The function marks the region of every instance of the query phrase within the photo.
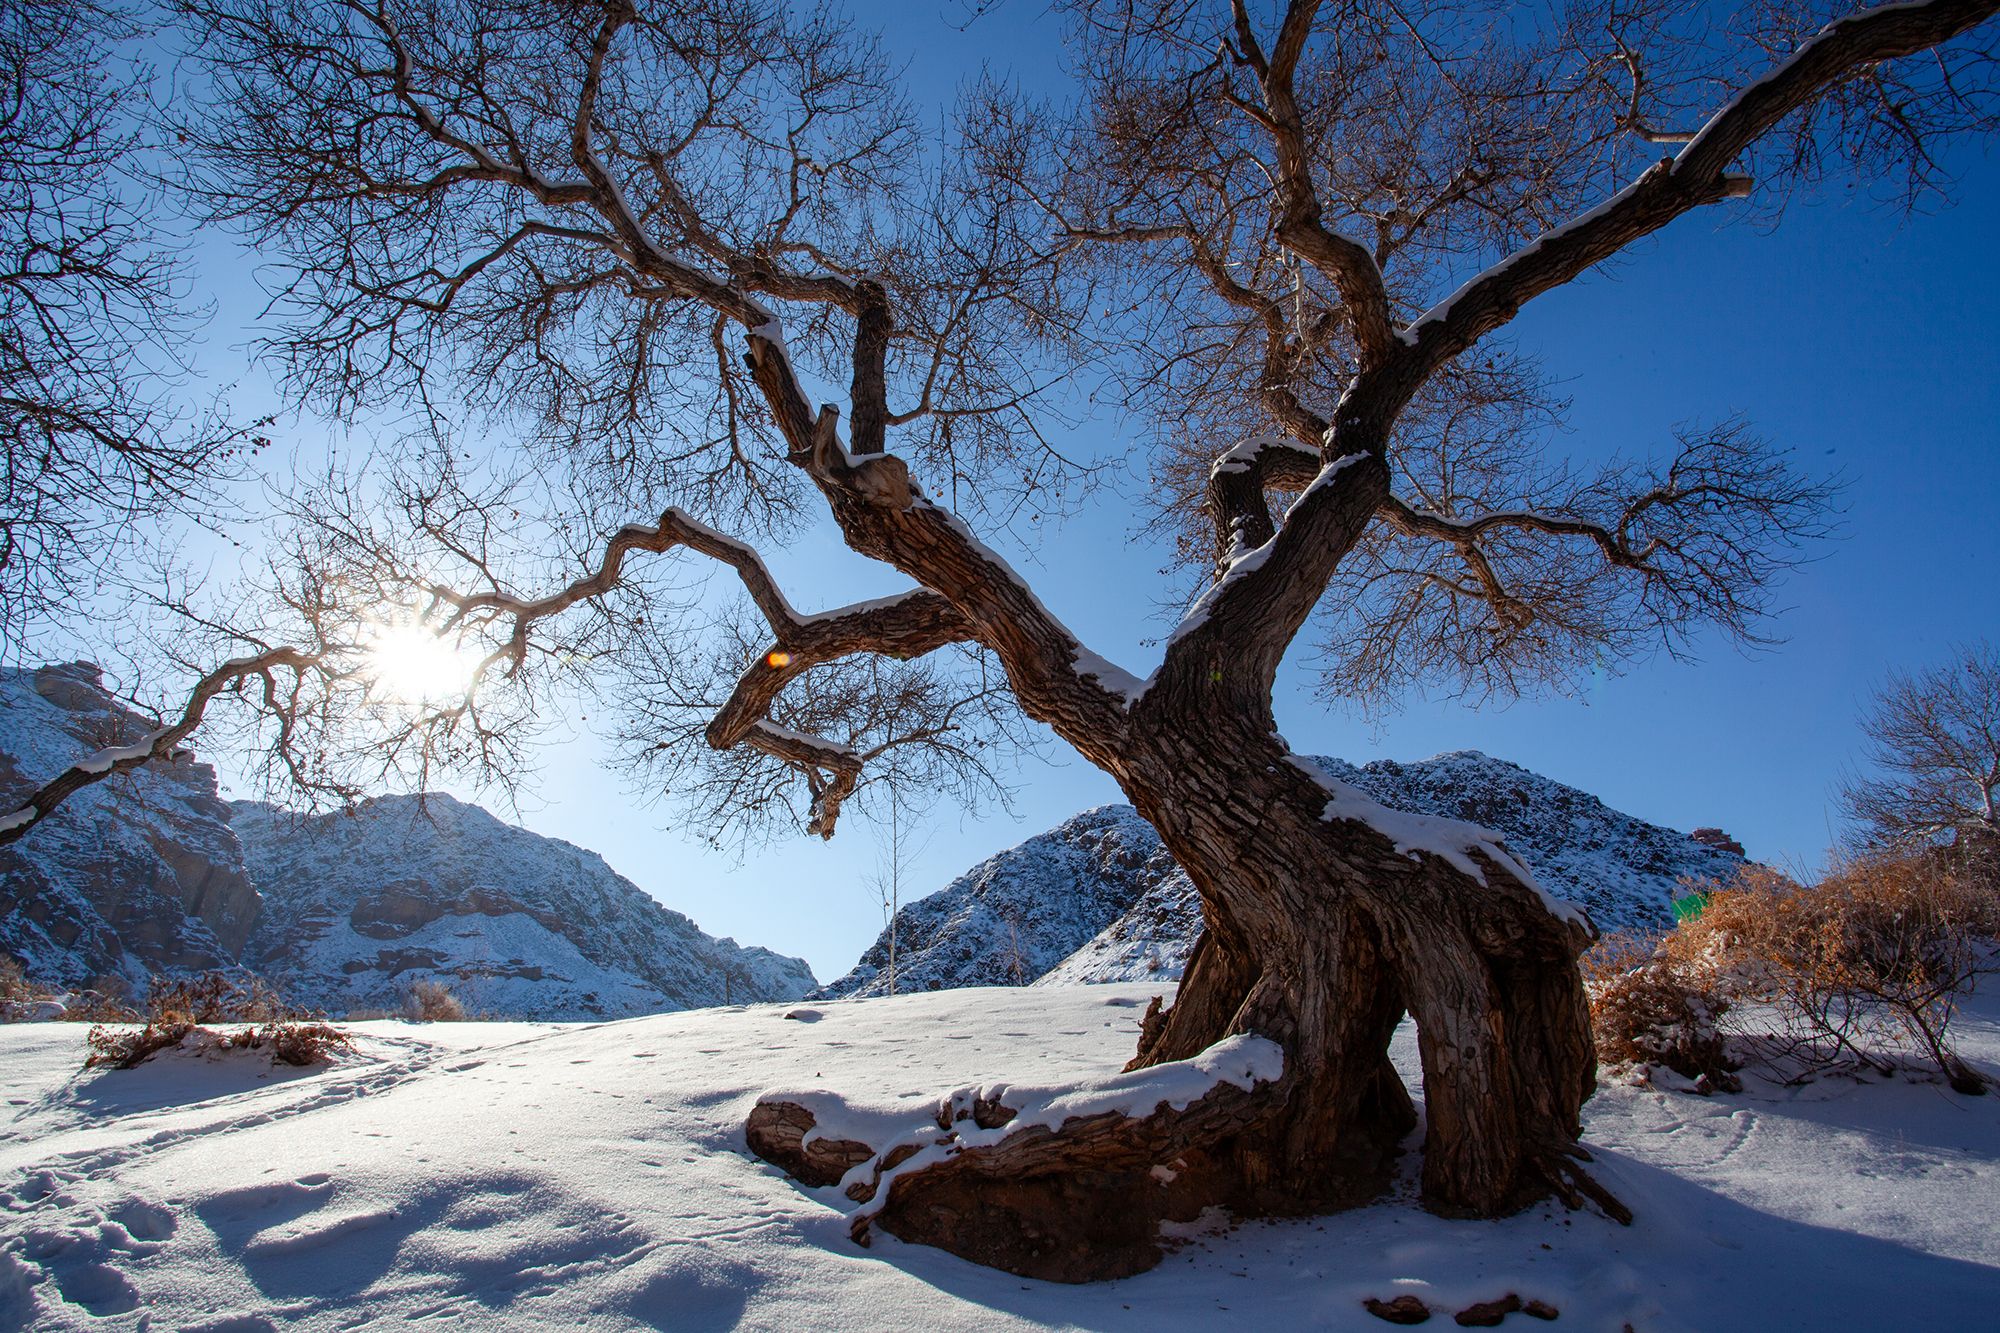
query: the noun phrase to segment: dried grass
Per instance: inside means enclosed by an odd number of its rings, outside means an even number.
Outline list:
[[[145,1011],[149,1021],[198,1024],[220,1022],[272,1023],[299,1016],[264,980],[251,976],[212,972],[189,978],[156,978],[149,989]]]
[[[1665,1067],[1694,1081],[1699,1091],[1740,1090],[1735,1061],[1729,1055],[1722,1021],[1731,1006],[1716,987],[1713,969],[1687,957],[1676,947],[1678,931],[1654,941],[1631,935],[1610,935],[1582,959],[1591,1020],[1600,1061],[1613,1068]]]
[[[85,1038],[91,1051],[85,1067],[132,1069],[160,1051],[176,1049],[196,1055],[246,1051],[266,1053],[276,1063],[302,1067],[326,1061],[335,1054],[352,1049],[351,1037],[329,1024],[318,1021],[275,1021],[256,1027],[245,1027],[231,1033],[184,1021],[151,1021],[138,1028],[94,1026]]]
[[[108,982],[99,982],[92,988],[74,992],[56,991],[27,977],[21,964],[12,957],[0,955],[0,1022],[43,1021],[116,1022],[138,1021],[141,1014],[122,999],[119,988]]]

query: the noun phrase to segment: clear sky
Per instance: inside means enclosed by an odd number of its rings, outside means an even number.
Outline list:
[[[1622,264],[1530,306],[1514,329],[1574,398],[1572,446],[1582,455],[1655,450],[1678,423],[1742,413],[1814,468],[1848,477],[1846,535],[1785,586],[1780,646],[1748,657],[1720,640],[1702,643],[1699,662],[1651,661],[1591,682],[1583,696],[1480,711],[1423,699],[1374,725],[1316,706],[1295,673],[1280,683],[1279,720],[1294,749],[1365,761],[1476,747],[1597,794],[1618,809],[1671,826],[1722,825],[1760,860],[1811,867],[1836,833],[1828,790],[1861,747],[1855,716],[1884,670],[1935,663],[1953,642],[2000,635],[1993,529],[2000,514],[2000,286],[2000,156],[1965,149],[1953,162],[1964,178],[1954,208],[1909,218],[1840,196],[1793,208],[1775,231],[1727,225],[1727,211],[1685,219]],[[581,721],[574,741],[550,749],[532,793],[510,818],[600,852],[618,870],[710,931],[805,957],[824,980],[845,971],[882,925],[861,883],[877,860],[873,829],[853,818],[830,845],[802,836],[735,857],[714,853],[599,767],[601,748]],[[1137,536],[1138,510],[1110,500],[1027,549],[997,538],[1048,604],[1098,651],[1143,676],[1157,660],[1161,554]],[[857,9],[906,57],[914,96],[941,106],[980,62],[1046,87],[1059,62],[1056,29],[1021,3],[959,31],[918,4],[862,3]],[[942,809],[905,885],[906,900],[1080,809],[1121,798],[1107,777],[1058,748],[1053,763],[1022,768],[1016,819],[994,810],[975,821]],[[772,561],[796,604],[817,609],[899,586],[821,536]],[[210,239],[202,268],[221,309],[207,359],[222,368],[256,303],[243,256]],[[288,433],[305,442],[325,431],[303,423]],[[1117,421],[1089,429],[1116,438]]]

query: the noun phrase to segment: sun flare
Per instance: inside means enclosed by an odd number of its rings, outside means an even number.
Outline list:
[[[469,685],[478,660],[462,646],[441,637],[419,623],[404,623],[378,625],[372,632],[366,656],[366,671],[384,695],[408,703],[432,702],[461,693]]]

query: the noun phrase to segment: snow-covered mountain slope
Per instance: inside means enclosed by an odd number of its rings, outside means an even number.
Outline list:
[[[1202,928],[1200,898],[1188,875],[1175,864],[1171,872],[1153,883],[1125,910],[1081,946],[1031,983],[1040,987],[1180,977]]]
[[[1165,853],[1153,831],[1126,806],[1094,810],[990,860],[934,895],[903,909],[898,990],[1016,982],[1020,970],[1044,985],[1178,977],[1200,928],[1199,901],[1190,881]],[[1462,820],[1494,830],[1549,890],[1586,908],[1601,930],[1664,927],[1672,923],[1671,901],[1682,878],[1728,877],[1744,862],[1737,854],[1614,810],[1590,794],[1479,752],[1461,750],[1409,765],[1383,760],[1359,767],[1329,758],[1315,761],[1328,775],[1395,809]],[[1046,968],[995,967],[994,957],[1009,958],[994,922],[1034,922],[1035,963],[1074,937],[1080,942]],[[873,994],[887,988],[877,973],[886,955],[886,933],[852,974],[826,987],[827,994]],[[1119,869],[1107,875],[1076,848],[1079,821],[1085,828],[1116,827]]]
[[[188,757],[84,789],[17,842],[0,849],[0,951],[21,961],[31,975],[48,984],[70,988],[106,978],[143,991],[149,974],[226,967],[249,934],[259,907],[212,768]],[[8,808],[70,765],[106,747],[132,743],[152,728],[147,721],[109,696],[94,665],[73,663],[32,669],[0,669],[0,806]]]
[[[232,820],[266,907],[243,958],[295,1002],[333,1013],[394,1010],[417,979],[443,981],[470,1009],[500,1017],[562,1019],[617,1017],[723,1003],[797,999],[816,983],[804,961],[707,935],[615,873],[598,854],[503,822],[479,807],[435,794],[381,798],[345,812],[303,817],[252,802],[236,803]]]
[[[1105,1076],[1131,1056],[1145,999],[1169,985],[954,991],[812,1005],[708,1010],[585,1026],[363,1023],[359,1051],[315,1072],[226,1060],[157,1059],[132,1071],[80,1072],[83,1034],[75,1024],[0,1026],[0,1328],[205,1330],[504,1329],[1013,1333],[1017,1330],[1317,1330],[1384,1333],[1360,1302],[1412,1294],[1437,1310],[1425,1328],[1455,1328],[1451,1312],[1510,1293],[1557,1308],[1556,1332],[1722,1333],[1991,1328],[2000,1289],[2000,1097],[1958,1097],[1934,1082],[1832,1080],[1795,1089],[1751,1079],[1742,1095],[1705,1097],[1658,1087],[1601,1086],[1582,1114],[1592,1173],[1635,1212],[1631,1227],[1550,1204],[1496,1221],[1445,1220],[1418,1207],[1416,1151],[1381,1202],[1328,1217],[1186,1227],[1185,1243],[1148,1274],[1082,1288],[1021,1279],[881,1235],[865,1250],[851,1241],[840,1188],[809,1190],[744,1151],[743,1122],[760,1092],[825,1087],[856,1109],[905,1125],[926,1122],[949,1090],[1004,1079],[1042,1084]],[[1978,995],[1959,1019],[1960,1051],[1983,1070],[2000,1075],[2000,1002]],[[1390,1047],[1393,1064],[1421,1099],[1414,1035],[1406,1023]],[[1545,1327],[1516,1313],[1508,1333]]]
[[[142,994],[152,976],[250,965],[295,1003],[332,1012],[396,1009],[418,979],[440,979],[476,1011],[518,1018],[573,1019],[628,1015],[720,1003],[798,998],[816,983],[804,962],[709,936],[620,877],[593,853],[509,825],[445,796],[386,798],[345,814],[300,819],[256,802],[231,804],[219,798],[214,770],[188,756],[85,788],[0,855],[0,948],[43,984],[70,989],[106,977]],[[96,667],[82,663],[0,672],[0,799],[20,797],[80,758],[143,736],[151,724],[108,694]]]
[[[1127,910],[1148,888],[1179,872],[1151,827],[1128,806],[1106,806],[1076,815],[1051,830],[984,861],[941,890],[901,909],[897,916],[897,992],[981,985],[1025,985],[1043,974]],[[850,973],[822,988],[821,996],[887,994],[888,936],[886,930]]]
[[[1411,764],[1385,760],[1358,766],[1326,757],[1312,761],[1330,777],[1353,786],[1393,809],[1460,820],[1494,830],[1552,894],[1584,907],[1600,931],[1664,929],[1673,923],[1671,903],[1684,879],[1728,879],[1745,861],[1733,843],[1710,828],[1704,840],[1618,812],[1590,794],[1478,751],[1456,751]],[[1177,871],[1151,887],[1125,913],[1036,983],[1053,985],[1177,976],[1200,927],[1198,896],[1184,874]]]
[[[1683,878],[1730,878],[1745,862],[1741,854],[1609,808],[1600,798],[1478,751],[1455,751],[1413,764],[1377,761],[1359,767],[1333,760],[1319,761],[1335,778],[1351,783],[1391,807],[1463,820],[1494,830],[1552,892],[1585,908],[1600,930],[1665,928],[1673,923],[1671,903]]]

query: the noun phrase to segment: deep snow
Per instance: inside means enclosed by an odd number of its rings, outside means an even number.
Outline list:
[[[1932,1083],[1831,1081],[1796,1091],[1757,1083],[1739,1097],[1607,1085],[1585,1110],[1600,1177],[1636,1210],[1635,1227],[1544,1207],[1498,1223],[1430,1218],[1411,1203],[1412,1156],[1394,1198],[1331,1218],[1204,1228],[1148,1275],[1080,1289],[1018,1279],[885,1237],[865,1251],[848,1240],[838,1190],[808,1191],[743,1152],[742,1121],[760,1090],[824,1086],[885,1124],[922,1116],[950,1089],[1005,1079],[1043,1084],[1109,1073],[1130,1054],[1141,1006],[1159,985],[958,990],[890,998],[694,1011],[588,1025],[361,1025],[361,1052],[319,1072],[272,1071],[249,1062],[163,1061],[129,1072],[81,1072],[82,1029],[57,1023],[0,1028],[0,1327],[249,1330],[404,1325],[602,1329],[1384,1328],[1358,1302],[1413,1291],[1448,1311],[1511,1291],[1557,1305],[1563,1329],[1728,1330],[1991,1327],[2000,1278],[2000,1096],[1963,1098]],[[1965,1019],[1964,1053],[2000,1073],[2000,1003],[1979,999]],[[1414,1080],[1414,1042],[1406,1026],[1394,1054]]]

